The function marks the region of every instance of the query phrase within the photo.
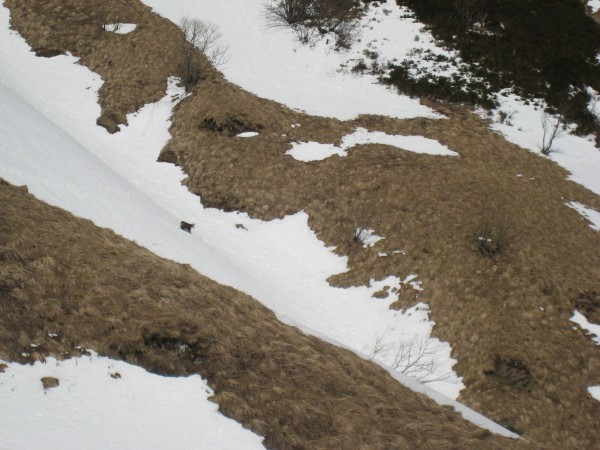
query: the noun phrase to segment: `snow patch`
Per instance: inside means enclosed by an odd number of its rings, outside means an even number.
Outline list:
[[[599,401],[600,401],[600,385],[596,386],[591,386],[587,388],[588,391],[593,398]]]
[[[376,243],[385,238],[377,235],[372,229],[365,229],[357,228],[355,232],[359,240],[362,244],[364,248],[368,248],[373,247]]]
[[[589,322],[586,317],[582,315],[579,311],[575,310],[570,320],[578,325],[589,334],[592,335],[591,338],[597,345],[600,345],[600,325],[594,324]]]
[[[249,138],[254,137],[259,135],[259,133],[258,132],[254,132],[250,131],[248,132],[244,132],[237,135],[235,136],[238,137],[245,138]]]
[[[362,39],[350,51],[347,58],[347,67],[362,61],[378,69],[386,71],[389,63],[397,64],[406,60],[416,65],[411,70],[412,75],[416,75],[420,72],[434,73],[439,76],[446,77],[458,76],[464,77],[466,67],[458,52],[446,49],[442,43],[437,42],[425,25],[417,20],[413,11],[408,8],[390,1],[377,7],[367,6],[365,16],[361,19]]]
[[[137,25],[130,23],[115,23],[113,24],[108,24],[104,25],[105,31],[112,32],[118,34],[124,35],[132,32],[136,29]]]
[[[587,207],[580,203],[572,201],[567,203],[567,207],[568,206],[574,209],[582,216],[590,222],[589,226],[596,231],[600,231],[600,212],[597,211],[591,208]]]
[[[363,128],[359,127],[351,134],[344,136],[340,146],[336,146],[332,144],[323,144],[315,142],[299,142],[292,143],[292,148],[285,153],[295,159],[306,162],[319,160],[323,160],[334,155],[347,156],[347,150],[359,145],[372,144],[377,144],[388,145],[412,152],[431,155],[458,156],[458,153],[452,151],[440,143],[436,140],[418,136],[390,135],[386,133],[377,131],[371,132]]]
[[[295,159],[301,161],[306,162],[322,160],[326,159],[334,155],[342,156],[346,156],[346,152],[342,149],[331,144],[324,144],[312,141],[306,142],[296,142],[292,143],[292,149],[288,150],[285,154],[291,156]]]
[[[0,376],[0,400],[4,412],[0,425],[0,434],[3,448],[73,449],[105,449],[109,448],[132,449],[205,448],[225,450],[252,449],[263,449],[262,438],[243,428],[241,424],[220,414],[218,405],[208,400],[214,393],[199,375],[184,377],[165,377],[149,373],[143,369],[123,362],[109,359],[90,351],[91,355],[61,361],[51,358],[28,366],[10,362]],[[44,390],[41,380],[45,376],[59,380],[58,386]]]

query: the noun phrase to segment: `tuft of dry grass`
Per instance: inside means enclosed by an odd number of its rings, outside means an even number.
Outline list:
[[[569,318],[584,292],[600,292],[600,235],[589,228],[565,202],[574,200],[600,210],[600,198],[566,179],[565,170],[510,143],[489,130],[488,123],[463,108],[436,103],[430,105],[448,117],[444,120],[423,119],[401,120],[366,115],[349,122],[305,115],[253,95],[226,81],[216,72],[195,87],[192,94],[175,109],[170,139],[159,159],[179,165],[188,175],[184,183],[208,206],[248,212],[253,217],[270,219],[303,210],[309,214],[309,224],[323,242],[349,257],[350,270],[328,280],[338,286],[365,284],[372,278],[417,273],[424,286],[418,300],[429,303],[436,326],[433,335],[451,343],[458,373],[468,386],[460,398],[468,404],[549,448],[593,448],[600,439],[600,406],[586,392],[600,377],[599,349],[582,333],[573,331]],[[11,9],[12,24],[34,48],[72,52],[106,81],[100,95],[102,123],[113,132],[127,113],[163,95],[167,75],[176,71],[176,63],[170,55],[182,38],[179,30],[134,0],[107,0],[115,21],[138,22],[136,32],[121,37],[106,32],[95,42],[98,27],[91,22],[100,0],[85,2],[70,0],[4,0]],[[350,150],[348,156],[305,163],[284,155],[294,141],[338,142],[356,126],[393,134],[422,135],[441,142],[461,155],[455,158],[420,155],[381,145],[363,145]],[[481,203],[489,196],[502,210],[502,228],[509,237],[510,250],[494,258],[483,258],[473,237],[481,216]],[[23,257],[21,241],[2,250],[13,264],[5,290],[23,301],[27,296],[18,287],[29,275],[18,265]],[[139,347],[139,337],[124,333],[111,351],[133,360],[155,361],[146,347]],[[200,341],[179,334],[153,337],[152,326],[143,338],[164,356],[179,340],[197,351]],[[386,238],[370,249],[352,244],[357,222]],[[58,294],[45,300],[49,319],[72,315],[70,303]],[[404,290],[394,308],[411,307],[417,295]],[[119,329],[120,320],[136,321],[128,314],[106,324],[106,334]],[[270,421],[254,418],[242,408],[240,415],[259,429]],[[402,446],[416,438],[404,435],[381,446]],[[221,397],[225,405],[238,405],[239,394],[229,392]],[[260,135],[251,139],[235,139],[236,132],[258,130]],[[168,371],[169,359],[162,356],[149,366]],[[354,447],[392,439],[370,435]],[[165,305],[172,303],[167,286],[159,288]],[[135,290],[127,298],[143,298],[145,290]],[[280,422],[278,430],[287,430],[291,419]],[[288,435],[287,448],[300,437]],[[76,272],[69,275],[76,284],[82,275]],[[331,446],[345,439],[339,436],[327,442]],[[213,375],[227,378],[227,370]]]
[[[159,374],[180,375],[199,373],[208,380],[221,411],[263,436],[268,448],[291,449],[387,449],[391,448],[452,449],[480,448],[493,449],[529,448],[526,442],[492,435],[463,420],[458,414],[400,385],[381,368],[349,352],[322,342],[278,321],[272,313],[250,297],[202,276],[187,266],[165,260],[107,230],[37,200],[31,195],[0,180],[0,255],[4,255],[0,265],[0,358],[26,363],[51,355],[63,358],[79,354],[78,348],[93,349],[104,355],[125,360]],[[42,380],[44,386],[51,387],[54,380]],[[31,353],[31,342],[40,345]]]

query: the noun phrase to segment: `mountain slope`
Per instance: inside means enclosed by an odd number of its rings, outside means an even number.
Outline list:
[[[462,420],[458,415],[411,391],[396,382],[383,369],[277,321],[272,313],[247,296],[203,277],[189,267],[162,259],[105,229],[101,229],[62,210],[43,204],[22,190],[3,181],[0,185],[0,203],[2,207],[0,253],[2,261],[2,287],[0,323],[0,355],[4,360],[31,361],[52,353],[64,357],[80,353],[76,348],[92,348],[106,355],[131,362],[157,373],[176,375],[199,373],[209,381],[221,410],[266,437],[265,443],[272,448],[437,448],[524,448],[524,441],[497,437]],[[39,344],[32,352],[30,343]]]
[[[252,96],[214,74],[181,103],[173,118],[172,139],[161,158],[178,163],[189,176],[185,183],[202,198],[203,203],[228,210],[242,210],[265,220],[303,210],[310,216],[310,225],[328,245],[335,245],[338,253],[349,253],[351,271],[330,280],[343,286],[367,283],[374,279],[418,273],[424,290],[418,292],[403,284],[397,308],[411,307],[418,299],[430,303],[437,325],[433,333],[451,342],[467,387],[462,398],[537,442],[568,448],[585,448],[597,441],[598,406],[586,389],[598,380],[597,349],[584,335],[573,331],[568,320],[581,295],[597,291],[599,236],[564,203],[575,200],[599,210],[598,197],[565,179],[566,173],[556,166],[508,143],[488,129],[488,124],[461,108],[431,104],[450,118],[439,122],[424,118],[405,121],[369,116],[348,122],[306,116]],[[112,66],[103,54],[118,55],[125,60],[125,48],[103,39],[104,53],[80,37],[80,29],[97,30],[99,23],[72,17],[72,11],[45,10],[41,15],[22,2],[13,22],[35,47],[44,39],[63,50],[75,51],[108,81],[120,73],[120,64]],[[294,142],[337,143],[356,126],[394,134],[422,135],[436,140],[460,154],[459,159],[417,155],[380,145],[359,146],[351,150],[348,157],[305,163],[292,160],[286,153]],[[493,259],[480,256],[478,224],[485,217],[494,239],[501,237],[505,251]],[[171,45],[179,39],[177,29],[163,25],[155,30],[161,47],[141,46],[140,53],[171,55]],[[371,229],[386,238],[370,249],[353,244],[356,228]],[[244,131],[261,128],[259,137],[248,140],[235,139],[227,129],[241,124]],[[144,103],[138,91],[124,92],[107,87],[100,96],[133,97]],[[133,72],[143,85],[145,68],[140,62]],[[135,107],[114,100],[114,108],[126,112]],[[135,21],[149,23],[143,8]],[[155,70],[166,77],[167,68],[164,64]],[[564,424],[565,413],[575,418]]]

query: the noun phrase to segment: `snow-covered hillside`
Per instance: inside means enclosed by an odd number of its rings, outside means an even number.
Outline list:
[[[280,320],[364,355],[374,354],[381,364],[391,363],[392,352],[373,352],[377,346],[392,349],[409,339],[427,339],[436,350],[437,374],[445,379],[428,385],[455,399],[463,386],[452,370],[451,346],[430,337],[433,324],[424,303],[402,312],[388,309],[396,295],[383,300],[371,297],[376,291],[399,289],[402,282],[418,282],[418,274],[405,273],[403,279],[372,280],[370,286],[345,289],[333,288],[326,281],[331,275],[347,271],[346,258],[339,257],[321,243],[307,225],[307,215],[303,212],[270,223],[251,219],[246,215],[203,208],[198,198],[181,186],[183,174],[176,166],[155,162],[160,150],[169,139],[168,126],[172,108],[185,95],[172,79],[164,98],[127,117],[129,125],[113,136],[95,124],[100,111],[97,101],[101,80],[68,55],[47,59],[36,58],[22,39],[8,28],[8,10],[1,7],[0,16],[0,133],[4,137],[0,152],[0,176],[15,184],[26,184],[36,197],[107,227],[164,257],[190,264],[203,275],[248,293],[277,313]],[[231,81],[259,95],[314,114],[347,118],[367,113],[388,115],[401,118],[421,116],[438,117],[433,111],[378,84],[369,76],[358,77],[339,69],[357,55],[333,52],[324,41],[312,47],[301,46],[288,31],[265,28],[260,0],[215,1],[144,0],[147,5],[176,22],[183,16],[200,17],[218,24],[231,55],[223,74]],[[589,140],[566,135],[558,141],[552,158],[572,171],[574,179],[600,194],[597,171],[600,166],[600,154]],[[540,139],[539,112],[509,97],[500,109],[514,110],[512,124],[493,125],[511,140],[534,150]],[[511,434],[467,409],[394,373],[398,379],[462,410],[470,419],[505,436]],[[178,228],[180,219],[197,224],[192,234],[183,233]],[[314,148],[306,153],[299,147],[292,157],[315,159]],[[400,28],[403,36],[412,35],[419,26],[412,23],[410,31]],[[258,445],[258,437],[244,435],[243,439]],[[456,156],[438,143],[441,155]],[[392,18],[400,12],[395,5],[389,5]],[[9,373],[22,373],[11,365]],[[214,413],[214,405],[202,403]],[[433,46],[429,38],[419,40]],[[333,147],[333,153],[346,150]],[[372,35],[366,43],[378,39]],[[391,27],[381,32],[392,33]]]
[[[277,312],[280,318],[305,330],[368,355],[378,341],[392,347],[408,336],[427,338],[433,325],[429,320],[426,305],[419,305],[404,313],[389,310],[388,304],[395,299],[375,300],[370,295],[386,286],[399,287],[398,279],[373,280],[370,287],[334,289],[325,281],[328,276],[346,270],[345,259],[336,256],[321,244],[307,225],[307,217],[304,213],[269,223],[249,219],[246,215],[205,209],[180,184],[182,173],[172,165],[155,163],[158,152],[168,138],[168,120],[174,100],[183,94],[171,84],[165,98],[129,117],[129,125],[116,135],[110,135],[94,123],[100,109],[97,104],[98,77],[77,64],[74,57],[60,56],[50,60],[36,58],[19,36],[8,29],[8,11],[0,9],[2,43],[0,49],[1,73],[0,133],[4,139],[0,159],[0,175],[15,184],[26,184],[37,197],[94,221],[144,245],[159,255],[191,264],[204,274],[249,293]],[[451,374],[450,347],[432,338],[441,373]],[[431,384],[454,398],[461,387],[460,381]],[[477,422],[500,433],[508,432],[461,406],[462,412]],[[192,235],[181,232],[177,227],[181,218],[198,224]],[[454,403],[424,388],[418,388],[446,403]]]
[[[375,76],[367,74],[361,76],[350,73],[352,66],[365,55],[365,51],[376,53],[378,62],[383,68],[389,62],[400,62],[408,58],[421,69],[447,75],[457,72],[464,64],[456,52],[446,49],[435,41],[424,25],[415,20],[410,11],[391,1],[383,2],[380,7],[371,7],[361,22],[361,38],[350,51],[335,51],[325,39],[316,41],[315,45],[302,45],[291,30],[271,27],[265,17],[263,0],[233,0],[226,3],[216,0],[142,0],[155,11],[177,24],[183,16],[200,18],[216,25],[223,35],[222,44],[228,47],[228,63],[221,69],[227,79],[256,94],[313,114],[348,119],[361,114],[381,114],[399,118],[418,117],[441,117],[414,101],[379,84]],[[542,142],[543,130],[541,117],[544,105],[542,99],[535,102],[526,101],[508,91],[498,97],[500,105],[492,114],[493,123],[492,128],[503,134],[509,141],[538,153]],[[592,137],[585,138],[564,134],[556,139],[554,150],[549,157],[572,173],[571,179],[600,194],[600,151],[595,148]],[[449,60],[444,64],[435,64],[427,57],[428,53],[445,56]]]
[[[213,392],[198,375],[184,378],[165,377],[149,373],[138,367],[122,362],[99,356],[93,352],[88,356],[59,361],[53,358],[27,366],[11,363],[0,374],[0,399],[3,409],[0,431],[0,447],[13,450],[38,449],[82,449],[133,448],[141,449],[198,448],[221,450],[263,449],[260,437],[245,429],[238,423],[221,415],[217,410],[217,405],[207,400]],[[58,380],[58,386],[44,388],[42,381],[43,377]]]
[[[465,67],[457,53],[441,47],[407,9],[390,2],[369,9],[361,24],[361,39],[350,52],[336,52],[324,38],[311,46],[299,44],[291,30],[269,27],[264,14],[264,2],[256,0],[230,2],[226,5],[215,0],[194,1],[186,0],[143,0],[158,13],[177,23],[182,16],[198,17],[215,23],[223,34],[223,44],[229,48],[229,60],[222,70],[228,79],[256,94],[314,114],[334,116],[343,120],[367,113],[382,114],[401,118],[417,116],[435,116],[432,112],[378,84],[375,76],[367,74],[361,76],[353,75],[349,70],[367,54],[376,55],[377,63],[383,67],[389,62],[400,62],[408,58],[420,69],[446,75],[457,73]],[[491,115],[493,129],[501,133],[511,142],[538,153],[543,140],[543,101],[529,102],[508,91],[498,97],[500,105]],[[548,157],[571,172],[571,179],[600,194],[600,183],[597,174],[600,167],[600,151],[596,148],[592,137],[582,138],[566,133],[556,139],[552,152]],[[447,63],[433,64],[429,54],[443,55]],[[489,115],[482,111],[484,118]]]
[[[251,220],[247,215],[204,209],[196,197],[181,186],[182,172],[174,166],[155,162],[160,150],[169,137],[168,121],[173,103],[184,94],[171,83],[165,98],[129,117],[129,126],[112,136],[94,123],[100,112],[97,102],[98,77],[76,63],[73,57],[61,56],[48,60],[34,57],[21,38],[7,32],[7,17],[4,9],[4,44],[0,51],[3,98],[0,129],[8,148],[21,150],[0,153],[1,176],[16,184],[27,184],[36,196],[109,228],[165,257],[190,264],[204,275],[248,293],[276,312],[282,320],[341,343],[359,352],[370,354],[378,341],[391,349],[407,337],[427,338],[433,326],[426,307],[419,305],[404,313],[388,309],[396,296],[375,300],[371,295],[387,286],[391,289],[400,287],[400,279],[372,280],[371,286],[346,289],[333,288],[325,281],[330,275],[346,271],[346,259],[336,256],[319,241],[307,226],[307,215],[303,213],[270,222]],[[449,381],[435,382],[432,386],[455,398],[463,385],[452,374],[449,346],[434,339],[431,345],[437,349],[438,371]],[[182,233],[178,228],[180,219],[196,223],[193,235]]]

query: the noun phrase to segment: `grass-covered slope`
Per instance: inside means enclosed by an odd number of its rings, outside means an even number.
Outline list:
[[[324,242],[349,256],[350,271],[330,280],[337,285],[359,284],[390,275],[418,274],[424,288],[417,299],[429,304],[436,324],[434,335],[452,344],[458,374],[465,379],[464,401],[548,448],[591,448],[600,438],[598,424],[600,404],[590,397],[586,389],[600,378],[597,346],[581,332],[573,330],[569,317],[582,298],[600,291],[600,235],[564,203],[575,200],[600,211],[600,199],[580,186],[565,180],[567,174],[553,163],[510,144],[488,129],[488,124],[463,109],[434,105],[449,118],[444,120],[417,119],[401,121],[378,117],[362,117],[350,123],[307,116],[251,95],[214,74],[195,88],[192,96],[181,103],[173,115],[172,139],[160,158],[178,164],[189,175],[185,183],[207,205],[248,212],[255,217],[270,219],[304,209],[310,216],[310,225]],[[115,38],[99,36],[99,43],[87,47],[81,30],[98,30],[94,3],[72,9],[55,7],[61,2],[9,1],[13,24],[34,48],[44,44],[73,52],[107,81],[100,100],[104,110],[132,111],[137,105],[151,100],[163,89],[164,78],[177,67],[168,55],[180,38],[177,28],[164,23],[138,4],[135,17],[126,16],[136,2],[111,1],[112,20],[140,23],[140,32]],[[380,145],[362,146],[350,150],[348,155],[305,164],[284,154],[294,141],[337,142],[355,126],[396,134],[416,134],[435,139],[461,155],[450,158],[419,155]],[[483,258],[479,248],[481,225],[502,242],[502,251],[493,258]],[[370,228],[386,238],[371,249],[354,244],[353,238],[357,227]],[[145,65],[132,58],[130,66],[108,63],[115,58],[125,59],[133,43],[142,60],[164,59],[163,65]],[[153,90],[120,89],[117,81],[128,74],[131,87],[150,79]],[[404,285],[397,307],[412,306],[417,300],[416,292]],[[231,136],[246,130],[260,130],[259,137],[239,140]]]
[[[165,260],[109,231],[35,199],[24,190],[0,181],[0,358],[27,363],[51,355],[63,358],[80,353],[78,348],[94,349],[102,354],[136,364],[156,373],[175,375],[201,373],[215,391],[214,401],[218,403],[222,412],[265,437],[267,446],[280,449],[325,448],[432,448],[489,448],[506,449],[527,447],[524,441],[497,437],[466,422],[458,414],[407,389],[390,377],[386,371],[346,351],[324,343],[278,321],[272,313],[250,297],[205,278],[187,266]],[[32,351],[33,342],[40,345]]]

